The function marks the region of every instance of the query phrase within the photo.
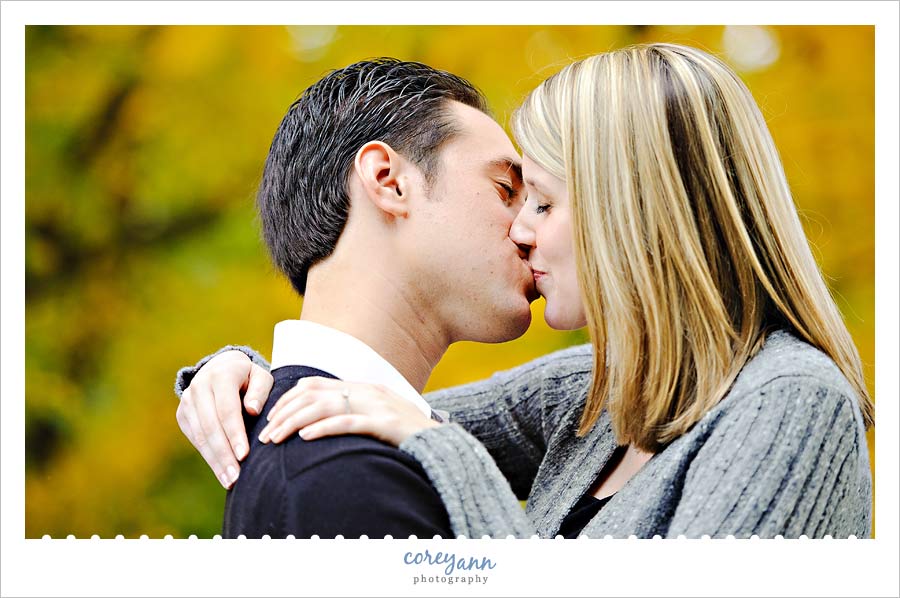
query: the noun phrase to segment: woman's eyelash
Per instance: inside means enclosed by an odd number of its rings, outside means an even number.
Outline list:
[[[541,204],[543,205],[538,205],[535,210],[537,214],[541,214],[546,212],[547,211],[548,211],[551,206],[548,204]]]

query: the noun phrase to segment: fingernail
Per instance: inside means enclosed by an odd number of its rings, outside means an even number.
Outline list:
[[[229,481],[229,484],[233,484],[236,480],[238,476],[238,472],[235,467],[230,465],[227,469],[227,473]]]
[[[248,405],[248,408],[258,412],[259,410],[259,405],[258,401],[250,401]]]
[[[227,488],[228,490],[229,484],[228,478],[226,473],[222,473],[219,477],[220,482],[226,490]]]
[[[240,444],[235,447],[236,454],[239,459],[243,458],[247,452],[247,448],[242,444]]]
[[[260,434],[258,438],[261,443],[266,443],[269,439],[269,435],[266,430],[263,430]]]

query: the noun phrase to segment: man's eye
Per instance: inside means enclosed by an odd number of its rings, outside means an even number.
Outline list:
[[[505,203],[509,203],[513,200],[515,193],[514,189],[509,185],[502,183],[497,183],[503,192],[503,199]]]

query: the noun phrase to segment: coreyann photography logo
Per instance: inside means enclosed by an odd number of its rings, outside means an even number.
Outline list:
[[[413,585],[426,584],[444,584],[448,585],[457,584],[487,584],[489,577],[488,573],[498,565],[488,557],[479,557],[439,551],[433,553],[426,549],[422,552],[405,552],[402,557],[403,564],[414,572],[412,579]]]

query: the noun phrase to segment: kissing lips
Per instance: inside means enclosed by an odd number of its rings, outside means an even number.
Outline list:
[[[540,293],[536,288],[531,268],[527,261],[522,260],[522,264],[525,268],[525,275],[523,278],[523,283],[525,286],[525,291],[526,297],[529,303],[532,303],[540,297]]]
[[[535,288],[539,295],[544,295],[544,293],[541,289],[541,284],[547,275],[547,273],[543,271],[537,270],[532,270]]]

